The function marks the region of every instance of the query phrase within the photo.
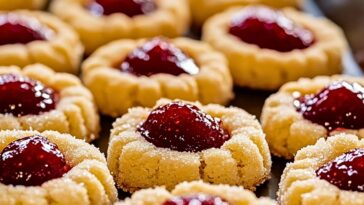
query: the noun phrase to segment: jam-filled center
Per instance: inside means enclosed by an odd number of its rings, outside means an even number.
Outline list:
[[[236,15],[230,24],[229,33],[237,37],[246,43],[258,45],[260,48],[271,49],[281,52],[289,52],[296,49],[304,49],[309,47],[313,44],[315,40],[312,32],[296,24],[280,12],[271,9],[267,7],[253,7],[242,10],[238,15]]]
[[[146,140],[158,147],[169,148],[173,150],[182,151],[196,152],[211,148],[220,148],[230,137],[229,133],[224,129],[221,120],[201,111],[200,109],[193,105],[178,101],[175,101],[158,107],[152,111],[145,122],[140,125],[137,129]]]
[[[4,74],[0,76],[0,113],[5,114],[13,114],[14,116],[35,115],[50,111],[56,108],[56,106],[59,100],[59,93],[51,88],[47,87],[40,82],[21,75],[13,74]]]
[[[364,88],[359,84],[342,81],[332,83],[315,95],[307,95],[297,99],[294,103],[298,112],[302,113],[303,117],[306,119],[323,126],[329,131],[333,131],[337,129],[359,129],[364,128]]]
[[[10,14],[0,14],[0,45],[13,44],[25,44],[29,43],[33,41],[43,41],[49,39],[53,32],[48,28],[44,26],[36,19],[19,15],[8,13]]]
[[[89,8],[91,12],[97,15],[108,15],[116,13],[122,13],[130,17],[134,17],[134,16],[147,14],[152,12],[156,10],[157,6],[154,0],[94,0],[89,6]]]
[[[172,44],[160,38],[156,38],[147,42],[142,46],[135,49],[129,54],[128,54],[119,67],[121,71],[133,74],[137,76],[149,76],[162,73],[169,74],[177,76],[181,74],[187,74],[194,75],[198,73],[199,69],[195,63],[194,60],[189,57],[181,50]]]
[[[364,192],[364,148],[358,148],[343,154],[332,161],[324,165],[317,170],[316,171],[316,175],[321,179],[325,180],[343,190],[353,191]]]
[[[43,136],[36,135],[17,140],[11,143],[4,148],[0,155],[0,183],[10,185],[38,186],[50,180],[62,177],[66,173],[70,170],[70,166],[67,163],[63,154],[56,145]]]
[[[198,194],[198,195],[189,196],[185,196],[175,197],[164,202],[162,205],[228,205],[231,203],[229,203],[220,197],[216,196],[211,196],[202,194]]]

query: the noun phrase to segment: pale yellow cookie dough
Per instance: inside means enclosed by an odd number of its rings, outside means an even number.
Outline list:
[[[254,190],[256,186],[262,183],[270,176],[271,164],[271,159],[268,147],[260,125],[255,117],[240,109],[232,107],[228,108],[212,104],[204,106],[198,103],[193,103],[198,107],[213,117],[217,117],[221,119],[224,127],[230,134],[231,138],[223,144],[221,148],[213,148],[194,153],[190,152],[180,152],[165,148],[159,148],[146,141],[142,135],[136,131],[138,125],[145,121],[152,109],[139,107],[130,109],[127,114],[117,120],[113,125],[108,150],[108,165],[118,186],[125,191],[132,192],[144,188],[150,188],[156,186],[165,186],[170,190],[179,183],[185,181],[203,180],[203,181],[216,184],[243,185],[245,188]],[[171,101],[164,99],[157,102],[157,106],[166,104]]]
[[[278,199],[281,205],[360,205],[364,204],[364,194],[360,192],[356,192],[341,190],[337,187],[324,180],[319,179],[316,175],[315,171],[322,166],[341,155],[356,148],[364,148],[364,141],[356,136],[349,134],[340,134],[326,139],[320,139],[315,145],[304,148],[298,152],[293,163],[289,164],[284,171],[280,184],[279,195]]]
[[[45,0],[5,0],[0,0],[0,10],[8,10],[27,9],[40,9],[44,8],[46,4],[49,1]]]
[[[207,19],[215,14],[219,13],[231,7],[238,6],[244,6],[252,4],[262,4],[277,8],[288,7],[294,7],[298,8],[302,6],[304,0],[213,0],[215,1],[207,0],[189,0],[190,4],[191,13],[193,20],[196,25],[202,25]]]
[[[51,180],[42,184],[41,186],[34,186],[30,187],[5,185],[0,183],[0,204],[9,205],[69,205],[73,204],[92,205],[112,205],[117,199],[117,193],[112,176],[106,165],[106,161],[104,155],[95,147],[81,140],[76,139],[70,135],[60,133],[52,131],[47,131],[40,133],[36,131],[0,131],[0,152],[10,143],[18,139],[35,135],[40,135],[46,137],[52,142],[56,144],[65,157],[72,169],[61,178]]]
[[[58,131],[62,133],[69,133],[77,138],[85,140],[89,142],[97,138],[100,129],[99,118],[93,98],[92,94],[83,86],[78,78],[70,74],[62,73],[56,73],[49,68],[39,64],[29,65],[22,69],[14,66],[8,67],[0,67],[0,74],[12,73],[26,76],[32,79],[37,80],[46,86],[50,87],[59,92],[60,96],[60,100],[54,110],[37,115],[27,115],[19,117],[8,114],[0,114],[0,130],[13,129],[26,130],[30,129],[39,131],[52,130]]]
[[[205,183],[201,181],[196,181],[192,182],[184,182],[179,184],[169,193],[164,187],[159,187],[152,189],[147,189],[138,191],[129,198],[123,201],[117,203],[114,205],[161,205],[166,201],[174,197],[183,196],[193,196],[198,194],[202,194],[207,195],[220,197],[225,200],[232,205],[277,205],[274,201],[266,198],[262,198],[258,199],[251,191],[246,190],[242,187],[237,186],[219,185],[213,185]]]
[[[261,49],[256,45],[246,43],[229,33],[230,22],[236,14],[250,8],[250,7],[234,8],[214,16],[207,21],[203,28],[203,40],[209,43],[218,50],[225,54],[229,62],[230,70],[236,85],[255,89],[270,90],[275,90],[285,83],[291,81],[299,79],[301,77],[313,77],[319,75],[330,75],[342,72],[342,59],[347,47],[345,38],[341,29],[333,23],[326,19],[311,16],[290,8],[282,9],[281,12],[296,23],[310,30],[314,35],[315,39],[315,43],[308,48],[300,50],[294,50],[290,52],[281,52],[270,49]]]
[[[161,35],[169,37],[176,37],[182,35],[188,30],[190,17],[188,4],[187,0],[155,0],[157,6],[157,10],[146,15],[139,15],[131,18],[121,13],[117,13],[106,16],[98,16],[90,13],[87,7],[88,0],[54,0],[51,6],[51,11],[56,15],[73,26],[78,33],[86,49],[86,53],[90,54],[99,47],[114,40],[121,39],[132,38],[132,39],[153,37]]]
[[[39,11],[32,11],[20,10],[10,12],[9,14],[17,18],[23,19],[27,22],[31,22],[32,26],[42,27],[46,30],[49,37],[49,40],[39,41],[34,41],[27,44],[9,44],[0,46],[0,59],[1,65],[16,65],[22,67],[36,63],[40,63],[48,66],[58,72],[78,73],[81,60],[83,53],[83,47],[78,36],[70,26],[50,14]],[[0,15],[4,15],[7,12],[0,12]]]
[[[199,68],[199,73],[195,75],[190,75],[184,74],[177,76],[166,74],[158,74],[148,77],[143,76],[139,77],[132,74],[122,72],[113,66],[119,63],[132,51],[136,48],[144,44],[147,40],[119,40],[106,45],[97,50],[92,56],[85,61],[82,67],[83,71],[83,81],[95,96],[96,102],[100,110],[104,114],[116,117],[126,113],[130,107],[139,106],[151,107],[155,105],[156,101],[161,98],[180,99],[194,101],[199,101],[205,104],[210,103],[227,104],[233,97],[233,87],[231,78],[226,60],[224,56],[214,50],[205,43],[185,38],[178,38],[169,41],[193,59]]]
[[[362,78],[352,77],[340,75],[329,77],[321,76],[311,79],[303,78],[295,82],[291,82],[286,84],[280,89],[278,93],[274,94],[267,99],[263,108],[261,119],[262,125],[264,131],[272,153],[277,156],[280,156],[289,159],[293,158],[296,152],[302,148],[309,145],[315,144],[317,140],[337,133],[337,131],[330,133],[322,126],[305,119],[303,117],[296,109],[293,103],[297,97],[309,94],[316,94],[332,82],[343,81],[352,82],[356,82],[364,86],[364,79]],[[364,129],[358,130],[341,130],[343,131],[355,134],[361,137],[364,137]]]

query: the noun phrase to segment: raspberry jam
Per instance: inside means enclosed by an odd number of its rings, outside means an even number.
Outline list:
[[[173,198],[168,200],[161,205],[229,205],[229,203],[222,199],[222,198],[214,196],[210,196],[202,194],[198,194],[200,195],[190,196],[175,197]]]
[[[30,79],[26,77],[14,74],[4,74],[0,76],[0,113],[5,114],[12,114],[15,116],[36,115],[53,110],[56,106],[59,100],[59,94],[54,90],[43,85],[41,82]]]
[[[350,83],[343,81],[339,82],[334,82],[315,95],[307,95],[300,98],[295,101],[295,105],[298,112],[302,113],[303,117],[306,119],[323,126],[329,131],[333,131],[337,129],[359,129],[364,128],[364,88],[360,85],[356,83]]]
[[[64,156],[55,144],[51,142],[46,138],[38,135],[24,138],[15,141],[6,146],[0,155],[0,183],[7,185],[11,185],[38,186],[50,180],[62,177],[66,173],[71,169],[67,164]]]
[[[154,0],[94,0],[89,6],[89,10],[93,13],[97,15],[108,15],[116,13],[122,13],[130,17],[133,17],[139,15],[147,14],[152,12],[156,10],[157,6]]]
[[[35,19],[23,16],[12,14],[0,14],[0,45],[13,44],[25,44],[29,43],[33,41],[43,41],[48,39],[53,32],[49,29],[44,27]]]
[[[359,148],[361,149],[356,149],[343,154],[332,161],[324,165],[317,170],[316,171],[316,175],[321,179],[325,180],[343,190],[352,191],[364,192],[364,148]]]
[[[246,43],[253,44],[265,49],[272,49],[281,52],[289,52],[296,49],[304,49],[309,47],[315,42],[312,32],[295,24],[292,20],[288,18],[280,12],[271,9],[266,7],[252,7],[242,10],[244,11],[234,17],[229,28],[229,33],[237,37]]]
[[[157,108],[152,111],[146,121],[142,124],[137,129],[146,140],[158,147],[168,148],[179,151],[196,152],[211,148],[220,148],[230,137],[229,133],[223,128],[221,120],[213,117],[201,111],[200,109],[193,105],[178,101],[175,101]]]
[[[166,41],[160,38],[155,38],[150,41],[146,42],[142,47],[137,48],[128,55],[121,64],[120,67],[121,71],[133,74],[137,76],[149,76],[161,73],[169,74],[177,76],[181,74],[187,74],[194,75],[198,73],[199,69],[192,59],[185,54],[178,48]]]

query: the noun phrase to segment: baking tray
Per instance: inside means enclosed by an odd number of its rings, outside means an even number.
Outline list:
[[[304,6],[303,10],[308,13],[318,16],[322,16],[326,15],[341,26],[344,30],[350,44],[354,51],[359,53],[364,50],[364,41],[361,40],[364,35],[364,27],[360,28],[360,23],[363,22],[364,12],[364,1],[362,0],[311,0],[307,0]],[[264,102],[267,97],[273,93],[269,92],[259,91],[240,88],[234,88],[235,98],[231,103],[231,105],[244,109],[255,116],[259,119]],[[272,157],[273,162],[271,178],[263,184],[257,188],[256,193],[259,196],[266,196],[275,199],[281,175],[285,166],[289,161],[275,157]],[[106,153],[109,135],[110,130],[115,119],[105,116],[101,116],[102,125],[101,138],[95,141],[94,144],[101,149],[102,152]],[[344,61],[344,73],[350,75],[361,76],[363,72],[354,58],[353,52],[349,51],[345,56]],[[131,195],[119,190],[119,198],[122,199]],[[196,38],[196,32],[187,36]],[[355,18],[357,24],[353,24],[352,18]],[[346,17],[348,13],[350,13],[350,18]]]

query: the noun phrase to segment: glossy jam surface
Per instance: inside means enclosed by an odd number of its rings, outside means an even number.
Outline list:
[[[23,16],[19,16],[14,14],[2,14],[0,17],[0,45],[13,44],[25,44],[29,43],[33,41],[42,40],[47,40],[52,34],[51,30],[43,26],[35,19]]]
[[[245,9],[233,18],[229,29],[229,33],[237,37],[241,40],[247,43],[256,45],[262,48],[275,50],[281,52],[289,52],[296,49],[304,49],[309,47],[315,42],[312,32],[295,24],[292,20],[288,18],[280,12],[264,7],[250,7],[252,8]]]
[[[4,148],[0,155],[0,183],[8,185],[38,186],[50,180],[62,177],[66,173],[70,170],[70,167],[68,166],[64,156],[55,144],[51,142],[46,138],[37,135],[20,139],[11,143]]]
[[[146,121],[138,127],[138,130],[146,140],[158,147],[169,148],[173,150],[181,151],[196,152],[211,148],[220,148],[230,137],[229,133],[223,128],[221,120],[213,117],[201,111],[200,109],[193,105],[178,101],[175,101],[157,108],[152,111]]]
[[[5,114],[12,114],[15,116],[36,115],[53,110],[56,106],[59,100],[59,94],[54,90],[45,86],[41,82],[30,79],[26,77],[14,74],[4,74],[0,76],[0,113]]]
[[[137,76],[149,76],[162,73],[169,74],[177,76],[181,74],[187,74],[194,75],[198,73],[199,69],[192,59],[190,58],[179,49],[172,44],[160,38],[155,38],[150,41],[146,42],[142,47],[137,48],[128,55],[124,60],[119,67],[120,67],[121,71],[133,74]]]
[[[175,197],[163,203],[163,205],[228,205],[230,204],[221,198],[216,196],[211,196],[200,194],[199,195],[191,196],[189,196]]]
[[[364,88],[360,85],[356,83],[350,83],[343,81],[339,82],[334,82],[315,95],[307,95],[300,98],[294,102],[298,112],[302,113],[303,117],[306,119],[323,126],[329,131],[333,131],[337,129],[359,129],[364,128]]]
[[[133,17],[139,15],[147,14],[152,12],[156,10],[157,6],[154,0],[94,0],[89,6],[89,8],[91,12],[97,15],[108,15],[116,13],[122,13],[130,17]]]
[[[338,157],[332,161],[324,165],[317,170],[316,171],[316,175],[321,179],[325,180],[343,190],[353,191],[364,192],[364,148],[359,148],[361,149],[356,149],[346,153]]]

